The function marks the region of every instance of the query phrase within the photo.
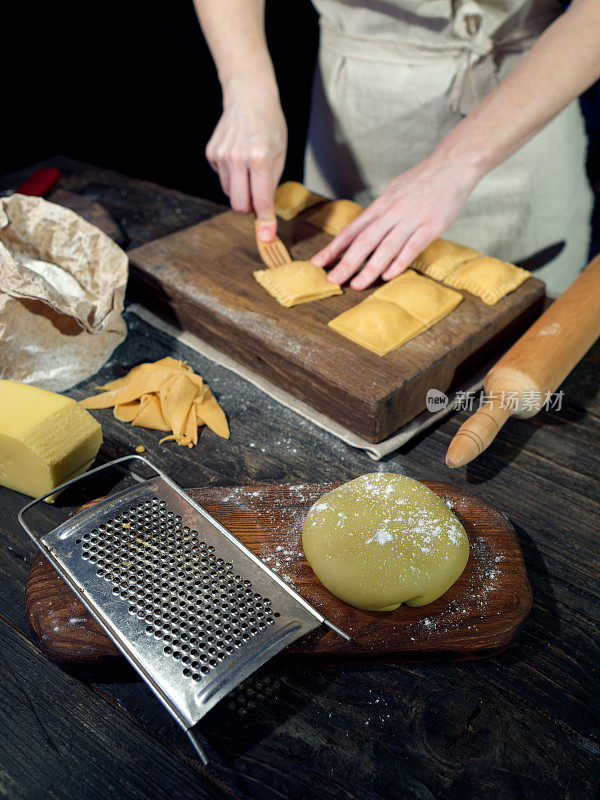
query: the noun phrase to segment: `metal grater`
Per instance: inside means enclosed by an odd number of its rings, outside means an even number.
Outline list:
[[[189,736],[204,763],[208,761],[191,728],[228,692],[291,642],[324,623],[344,637],[349,638],[315,610],[226,529],[148,460],[138,455],[117,459],[74,479],[25,506],[18,515],[22,526]],[[154,478],[120,492],[75,515],[40,538],[24,522],[23,515],[41,500],[95,473],[130,460],[140,460],[157,474]]]

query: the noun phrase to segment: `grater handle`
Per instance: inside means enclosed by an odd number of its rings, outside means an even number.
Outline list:
[[[208,758],[205,752],[201,746],[196,736],[191,728],[184,728],[185,732],[189,738],[191,743],[201,759],[202,763],[206,766],[208,765]]]
[[[350,635],[346,633],[341,629],[326,618],[324,618],[323,623],[328,627],[337,634],[343,638],[347,641],[351,641]]]
[[[49,497],[56,494],[73,485],[93,475],[125,462],[134,460],[141,461],[154,471],[159,476],[171,483],[167,475],[147,459],[138,454],[132,454],[115,459],[88,471],[67,481],[38,498],[31,501],[27,504],[19,511],[18,516],[19,523],[36,545],[38,544],[39,538],[36,534],[27,524],[24,519],[24,515],[34,507]]]

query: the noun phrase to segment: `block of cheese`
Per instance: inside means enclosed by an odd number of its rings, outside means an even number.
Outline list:
[[[102,444],[102,429],[94,417],[73,399],[36,387],[8,380],[0,380],[0,484],[34,497],[38,497],[88,469]]]

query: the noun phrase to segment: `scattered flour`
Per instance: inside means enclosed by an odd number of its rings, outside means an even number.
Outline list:
[[[540,336],[556,335],[560,333],[561,327],[560,323],[554,322],[539,330],[537,335]]]

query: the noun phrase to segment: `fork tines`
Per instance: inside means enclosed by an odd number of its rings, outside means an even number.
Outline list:
[[[256,241],[258,250],[263,263],[270,268],[274,268],[291,262],[292,259],[287,249],[281,240],[276,236],[272,242],[267,243],[261,240],[259,236],[258,222],[255,223]]]

